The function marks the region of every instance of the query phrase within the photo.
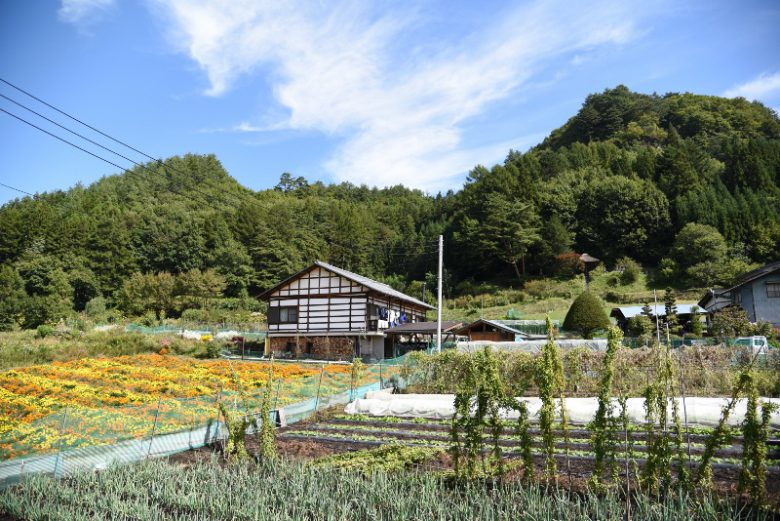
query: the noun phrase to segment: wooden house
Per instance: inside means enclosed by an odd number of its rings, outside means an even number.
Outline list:
[[[307,268],[293,275],[262,294],[260,298],[268,302],[268,331],[267,354],[300,358],[335,359],[349,360],[357,356],[367,359],[382,359],[385,354],[385,329],[402,324],[424,322],[426,311],[433,307],[415,298],[400,292],[385,284],[326,263],[318,261]]]
[[[732,287],[708,290],[698,304],[707,311],[709,321],[715,313],[727,306],[734,305],[742,307],[746,311],[749,321],[754,322],[762,321],[771,323],[775,328],[780,328],[780,260],[772,262],[741,276]]]

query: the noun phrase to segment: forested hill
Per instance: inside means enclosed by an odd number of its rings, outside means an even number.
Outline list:
[[[115,298],[133,273],[181,273],[212,268],[226,280],[225,295],[254,294],[317,258],[402,286],[436,271],[435,238],[444,233],[449,287],[469,278],[518,285],[525,276],[553,273],[566,265],[567,251],[586,251],[612,264],[626,255],[657,271],[657,276],[675,285],[696,286],[725,283],[752,263],[776,259],[780,248],[780,119],[760,103],[689,94],[643,95],[621,86],[587,98],[579,113],[528,153],[510,151],[503,165],[474,168],[460,191],[434,196],[401,187],[374,189],[347,184],[325,185],[285,174],[276,188],[255,192],[238,185],[214,156],[188,155],[102,179],[92,185],[13,201],[0,209],[0,301],[17,298],[62,299],[78,309],[97,294]]]

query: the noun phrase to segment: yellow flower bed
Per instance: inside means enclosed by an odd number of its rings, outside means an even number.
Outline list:
[[[251,409],[258,409],[260,397],[268,376],[268,363],[219,360],[199,360],[183,357],[147,354],[109,358],[91,358],[16,369],[0,373],[0,460],[57,449],[61,440],[64,448],[113,442],[150,435],[157,416],[157,434],[203,425],[217,416],[216,399],[220,397],[239,402],[238,391],[242,391]],[[327,396],[350,388],[351,368],[346,365],[328,365],[323,368],[317,365],[277,362],[273,368],[274,400],[279,406],[315,397],[322,372],[321,396]]]

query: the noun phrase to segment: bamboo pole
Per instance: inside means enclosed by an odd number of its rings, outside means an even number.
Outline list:
[[[152,446],[158,423],[162,397],[161,395],[158,399],[157,407],[152,431],[149,445],[146,457],[147,459],[150,457]]]
[[[60,427],[60,438],[58,444],[58,449],[57,456],[55,460],[54,471],[54,477],[57,478],[58,470],[59,466],[62,456],[62,448],[64,437],[64,429],[66,424],[68,411],[67,407],[63,411],[63,416],[62,421]]]

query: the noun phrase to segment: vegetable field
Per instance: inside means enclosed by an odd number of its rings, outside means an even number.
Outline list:
[[[60,480],[39,476],[30,478],[15,488],[0,492],[0,510],[10,519],[61,519],[66,521],[84,519],[131,519],[136,521],[225,519],[326,520],[343,521],[420,519],[479,520],[582,520],[617,521],[627,518],[627,503],[615,493],[598,494],[591,492],[580,494],[511,482],[496,483],[487,487],[482,481],[454,484],[440,474],[407,472],[393,473],[374,471],[368,481],[365,473],[347,471],[329,466],[315,466],[279,461],[253,466],[239,465],[223,466],[207,461],[188,466],[170,465],[162,461],[149,461],[131,466],[111,468],[99,473],[85,473]],[[685,519],[703,521],[772,519],[768,513],[752,511],[732,501],[722,501],[716,496],[689,496],[672,494],[660,500],[638,493],[630,505],[631,518],[645,521]]]
[[[396,445],[435,449],[446,452],[451,446],[451,420],[409,419],[394,417],[376,417],[338,414],[331,418],[314,423],[300,424],[281,431],[279,437],[284,440],[305,440],[317,443],[325,443],[335,452],[364,449],[381,446]],[[594,462],[591,430],[570,428],[566,432],[567,442],[562,431],[556,431],[556,456],[561,474],[576,478],[588,478],[592,472]],[[631,474],[646,462],[648,435],[642,426],[630,425],[616,442],[616,471],[624,478],[627,463]],[[727,433],[730,442],[718,448],[712,461],[716,479],[725,482],[736,481],[742,454],[742,438],[737,428]],[[697,428],[686,436],[686,449],[690,454],[690,468],[694,471],[697,467],[696,461],[704,454],[707,439],[713,429]],[[504,422],[505,433],[501,437],[499,442],[504,457],[510,460],[522,458],[523,443],[520,435],[514,433],[514,423]],[[780,494],[780,445],[769,452],[769,459],[767,483],[772,483],[772,492]],[[541,464],[543,437],[538,427],[529,429],[532,452],[537,463]],[[422,466],[429,469],[446,470],[452,466],[446,462],[438,461],[434,464],[428,463]],[[778,437],[780,433],[775,432],[773,436]]]

